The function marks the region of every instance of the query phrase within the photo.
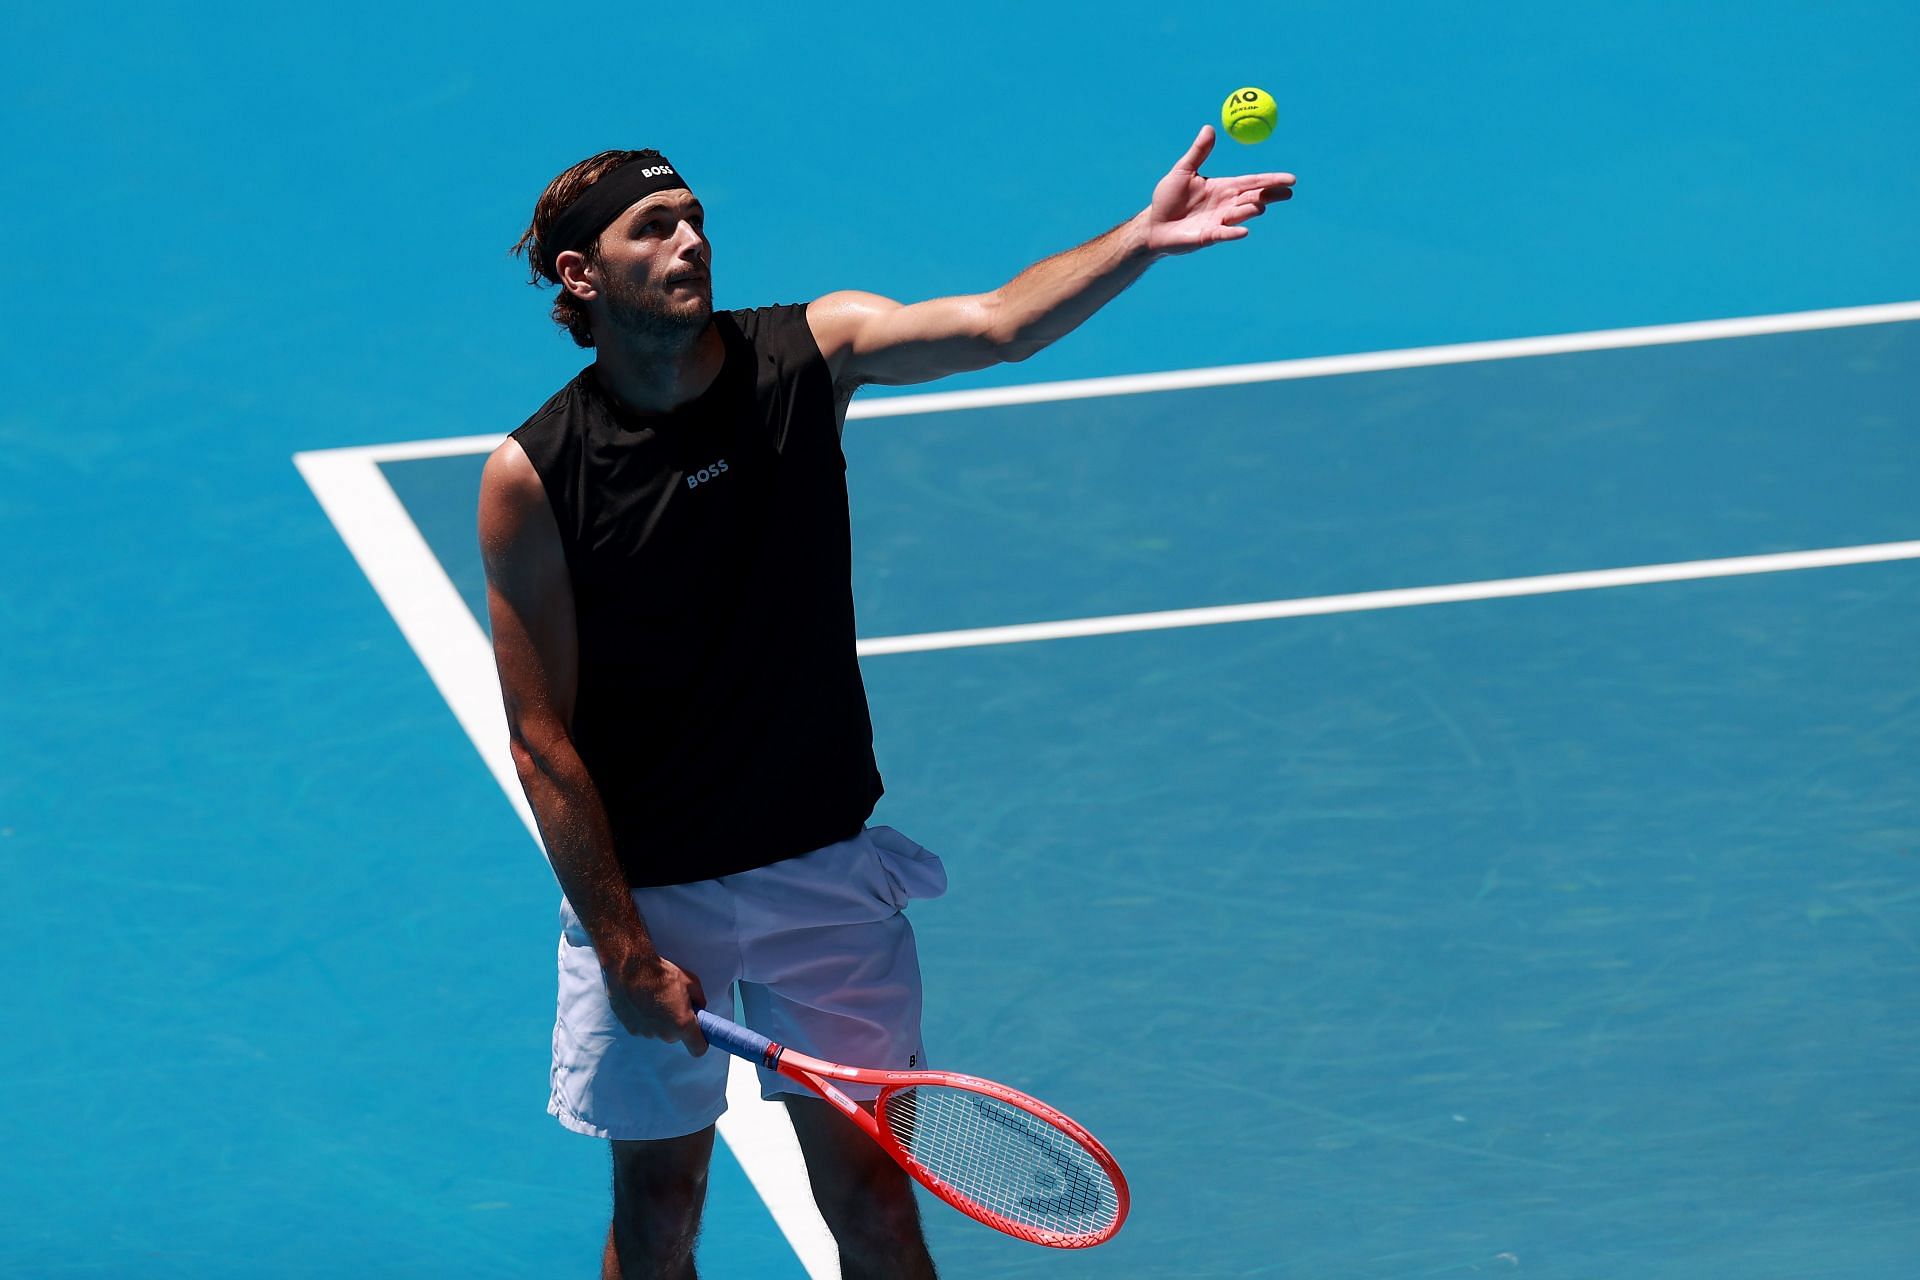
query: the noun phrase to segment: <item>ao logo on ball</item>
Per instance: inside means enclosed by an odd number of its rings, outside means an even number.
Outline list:
[[[1221,114],[1222,124],[1229,135],[1239,142],[1250,144],[1261,142],[1271,135],[1277,122],[1277,105],[1271,96],[1264,91],[1253,87],[1237,89],[1223,104]]]

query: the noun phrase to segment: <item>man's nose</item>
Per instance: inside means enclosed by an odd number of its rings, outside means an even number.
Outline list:
[[[690,222],[683,220],[679,225],[676,234],[676,249],[682,256],[694,259],[704,263],[707,259],[708,245],[703,233]]]

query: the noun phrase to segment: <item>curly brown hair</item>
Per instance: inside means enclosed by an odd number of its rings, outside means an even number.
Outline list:
[[[557,255],[548,251],[543,242],[559,215],[602,177],[613,170],[637,159],[664,160],[660,152],[653,149],[635,150],[605,150],[579,162],[552,179],[536,204],[530,225],[510,252],[516,256],[525,255],[530,267],[529,282],[536,287],[560,284],[553,260]],[[595,345],[585,307],[563,287],[553,302],[550,315],[556,324],[565,329],[579,347],[590,348]],[[598,265],[598,243],[584,250],[588,262]]]

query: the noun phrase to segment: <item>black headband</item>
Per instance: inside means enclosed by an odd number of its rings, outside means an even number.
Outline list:
[[[555,262],[560,252],[585,249],[596,241],[600,233],[625,211],[646,196],[665,190],[687,189],[687,184],[663,157],[628,162],[603,175],[561,212],[539,244],[548,276],[557,277]]]

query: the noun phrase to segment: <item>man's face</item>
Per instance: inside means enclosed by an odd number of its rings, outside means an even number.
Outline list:
[[[704,329],[712,314],[711,247],[704,234],[704,209],[688,190],[658,192],[637,203],[603,231],[598,241],[600,284],[608,319],[615,327],[640,337],[679,336]]]

